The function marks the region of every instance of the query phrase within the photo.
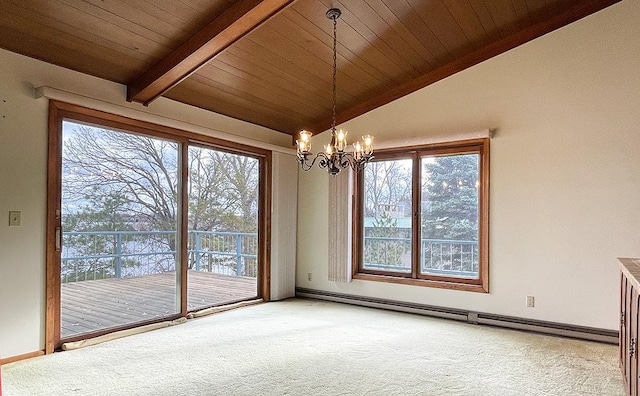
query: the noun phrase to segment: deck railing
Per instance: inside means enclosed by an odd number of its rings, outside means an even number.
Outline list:
[[[465,240],[422,239],[420,257],[420,273],[449,276],[477,278],[478,274],[478,242]],[[364,269],[403,272],[411,272],[411,239],[394,237],[364,237]]]
[[[63,232],[63,243],[61,277],[63,283],[97,279],[130,277],[175,271],[177,244],[176,231],[95,231],[91,232]],[[228,275],[257,277],[258,233],[203,231],[189,230],[188,235],[188,269]],[[423,239],[421,243],[420,273],[466,277],[478,277],[478,241]],[[364,243],[364,267],[368,269],[405,272],[411,272],[411,238],[373,237],[366,236]]]
[[[98,279],[132,277],[174,271],[176,267],[177,237],[176,231],[95,231],[93,232],[64,232],[61,265],[61,279],[63,283]],[[257,250],[258,242],[257,233],[201,231],[189,230],[188,235],[188,265],[190,269],[228,275],[257,277]]]

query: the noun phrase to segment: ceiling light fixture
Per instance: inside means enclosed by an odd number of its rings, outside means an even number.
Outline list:
[[[354,152],[349,152],[345,151],[347,144],[347,131],[340,130],[336,130],[336,101],[337,53],[336,49],[337,43],[337,20],[341,14],[340,9],[334,8],[330,8],[326,14],[327,18],[333,20],[333,52],[332,111],[331,140],[330,144],[326,145],[324,152],[320,152],[313,157],[311,150],[311,139],[312,133],[305,130],[299,132],[299,137],[296,141],[297,151],[297,157],[304,171],[309,171],[317,161],[320,168],[326,168],[330,175],[334,176],[347,167],[351,167],[354,171],[358,171],[364,168],[369,161],[373,158],[373,137],[369,135],[362,136],[362,141],[353,144]]]

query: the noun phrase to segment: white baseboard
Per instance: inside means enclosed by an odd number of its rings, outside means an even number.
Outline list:
[[[476,312],[465,310],[434,306],[383,299],[367,297],[302,288],[296,288],[296,297],[317,299],[349,304],[397,311],[437,317],[484,325],[488,325],[560,336],[614,344],[618,344],[618,331],[543,321],[499,315]]]

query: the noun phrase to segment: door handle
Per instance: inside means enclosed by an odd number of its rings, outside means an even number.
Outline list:
[[[56,227],[55,232],[55,250],[56,252],[60,252],[61,250],[62,241],[61,240],[61,227]]]

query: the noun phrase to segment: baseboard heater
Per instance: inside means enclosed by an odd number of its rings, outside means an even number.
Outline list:
[[[465,310],[441,307],[422,304],[403,302],[391,300],[330,292],[304,288],[296,288],[296,297],[317,299],[349,304],[390,310],[424,315],[461,321],[474,324],[488,325],[547,334],[614,344],[618,344],[618,331],[603,329],[521,318],[476,312]]]

